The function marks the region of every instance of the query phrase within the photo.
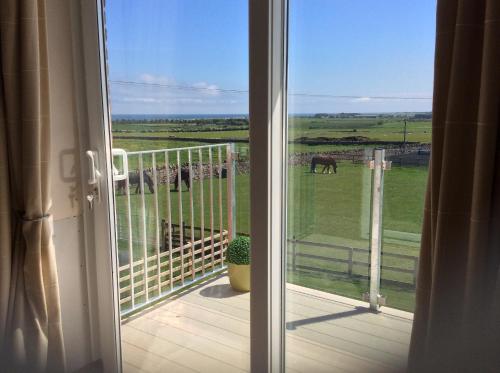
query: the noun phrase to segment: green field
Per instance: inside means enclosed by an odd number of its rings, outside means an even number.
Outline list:
[[[404,129],[403,119],[381,119],[377,118],[369,119],[343,119],[329,118],[291,117],[289,121],[289,139],[293,140],[303,137],[310,138],[325,137],[338,139],[349,136],[362,136],[372,140],[391,141],[402,141]],[[159,137],[154,142],[159,141],[166,137],[172,136],[185,138],[202,139],[206,138],[217,139],[248,139],[248,129],[240,129],[228,130],[227,126],[221,131],[214,130],[201,132],[188,129],[180,124],[157,124],[153,126],[149,124],[130,124],[120,123],[112,126],[116,136],[124,137],[128,136],[139,137]],[[431,126],[430,121],[407,121],[407,141],[429,143],[431,139]]]
[[[311,174],[306,166],[289,167],[289,196],[288,237],[308,241],[365,249],[369,248],[371,172],[366,166],[348,161],[340,161],[337,174]],[[417,257],[419,250],[419,234],[421,229],[423,202],[428,171],[426,167],[395,167],[385,174],[383,224],[384,235],[383,248],[384,253],[400,254]],[[312,255],[338,260],[346,260],[346,251],[341,249],[313,247],[297,244],[295,248],[298,255],[293,263],[303,269],[289,270],[288,281],[313,288],[359,299],[368,289],[368,267],[354,264],[351,276],[346,276],[346,264],[306,257]],[[370,139],[393,141],[402,139],[402,122],[393,118],[382,119],[293,118],[290,125],[290,138],[309,137],[341,138],[348,136],[363,136]],[[182,125],[171,123],[167,124],[146,124],[159,140],[115,139],[113,146],[131,151],[178,148],[201,145],[200,139],[208,138],[227,139],[248,137],[247,130],[201,132],[191,130],[181,131]],[[403,283],[411,284],[413,279],[411,274],[382,270],[382,294],[386,296],[389,306],[412,311],[414,306],[414,288]],[[159,219],[166,218],[167,185],[160,185],[156,194],[145,193],[147,249],[153,252],[156,238],[154,199],[158,197]],[[236,175],[236,230],[242,234],[249,234],[249,174]],[[199,227],[202,218],[206,227],[210,224],[208,207],[209,183],[206,178],[203,184],[195,180],[192,190],[194,198],[194,225]],[[140,259],[143,251],[141,200],[131,188],[131,202],[134,254],[134,259]],[[119,242],[120,251],[128,251],[127,239],[126,196],[116,195]],[[430,142],[430,122],[408,122],[407,141]],[[292,144],[289,151],[296,153],[353,149],[353,146]],[[144,124],[120,124],[120,136],[152,136],[151,132],[137,132]],[[410,270],[414,267],[414,261],[386,256],[382,265]],[[172,223],[179,223],[178,194],[171,185]],[[183,185],[182,199],[184,220],[190,226],[189,193]],[[226,218],[226,179],[222,179],[222,215]],[[353,258],[355,262],[368,263],[367,253],[356,252]],[[248,144],[239,143],[235,146],[244,156],[248,156]],[[199,194],[203,186],[205,212],[201,217]],[[168,136],[191,138],[199,141],[182,141],[160,138]],[[218,179],[214,178],[214,201],[219,200]],[[132,157],[129,161],[132,170],[137,167],[137,160]],[[219,210],[214,208],[214,221],[219,222]],[[150,160],[146,156],[144,167],[150,167]],[[287,262],[291,263],[291,244]],[[308,270],[303,268],[315,268],[320,270]],[[165,160],[157,159],[160,165]],[[176,129],[169,132],[168,127]],[[182,162],[187,160],[183,155]]]

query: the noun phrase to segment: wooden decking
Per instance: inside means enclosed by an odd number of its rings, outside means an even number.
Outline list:
[[[220,276],[125,321],[122,326],[122,347],[124,372],[238,372],[249,371],[250,364],[249,315],[249,294],[243,294],[232,291],[226,276]],[[289,284],[287,295],[287,314],[286,363],[288,372],[396,372],[405,370],[411,327],[411,314],[391,309],[375,314],[367,311],[365,303]]]

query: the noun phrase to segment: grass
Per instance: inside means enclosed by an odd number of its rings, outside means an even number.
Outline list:
[[[398,141],[403,141],[404,125],[403,118],[396,120],[392,118],[390,119],[372,118],[368,119],[364,118],[359,119],[351,118],[344,119],[332,118],[308,118],[300,117],[296,118],[292,117],[289,123],[290,138],[305,137],[333,137],[356,136],[363,136],[373,140]],[[407,121],[407,141],[429,143],[431,140],[431,121]]]
[[[289,235],[317,242],[368,248],[370,209],[370,171],[364,166],[347,162],[340,162],[337,175],[310,174],[307,167],[292,167],[290,172]],[[394,232],[412,233],[418,235],[421,227],[423,198],[427,172],[426,168],[408,167],[395,167],[385,175],[384,232],[388,232],[384,241],[384,252],[418,256],[418,242],[394,237]],[[313,271],[289,272],[289,280],[298,284],[359,299],[367,287],[367,280],[319,273]],[[145,193],[146,231],[149,253],[155,249],[156,231],[154,200],[158,198],[160,220],[166,217],[167,195],[167,185],[160,185],[156,194]],[[237,175],[236,180],[236,226],[238,232],[249,234],[249,175]],[[194,197],[193,212],[194,225],[199,227],[202,220],[209,227],[210,220],[208,200],[210,193],[209,180],[205,179],[203,183],[194,182],[192,192]],[[142,203],[140,195],[131,194],[133,236],[135,259],[141,258],[143,252]],[[414,297],[413,289],[397,289],[391,285],[383,287],[384,295],[388,295],[388,305],[411,311]],[[120,194],[116,198],[120,250],[127,251],[126,197]],[[315,254],[333,258],[344,258],[345,253],[330,249],[303,247],[299,245],[298,252]],[[300,258],[302,265],[346,272],[344,267],[329,262]],[[172,222],[179,223],[178,194],[171,185]],[[183,217],[190,226],[189,193],[184,185],[182,192]],[[226,179],[221,179],[222,214],[225,228],[227,218]],[[389,258],[382,264],[404,268],[412,269],[412,262]],[[388,273],[383,273],[382,278],[411,282],[411,275]],[[214,202],[219,200],[218,179],[213,179]],[[204,216],[201,215],[199,196],[201,186],[204,193]],[[214,220],[218,230],[220,211],[215,207]],[[354,268],[354,274],[367,274],[367,268]],[[353,259],[368,262],[368,258],[361,255]]]
[[[372,140],[403,141],[404,124],[402,120],[361,119],[303,118],[297,118],[291,117],[289,124],[289,136],[291,140],[303,137],[310,138],[324,137],[335,138],[340,138],[348,136],[362,136]],[[113,129],[118,128],[129,132],[114,133],[122,137],[147,137],[156,136],[160,138],[171,136],[198,139],[202,138],[233,139],[248,139],[248,130],[231,130],[204,132],[186,131],[179,131],[178,127],[173,128],[171,124],[159,125],[154,125],[154,132],[139,130],[140,126],[136,124],[127,124],[122,123],[118,125],[113,125]],[[407,126],[407,141],[427,143],[431,142],[431,123],[427,121],[408,121]],[[151,141],[173,141],[163,139]]]

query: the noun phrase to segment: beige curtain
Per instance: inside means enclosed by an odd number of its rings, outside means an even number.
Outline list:
[[[500,371],[500,107],[500,0],[438,0],[432,147],[431,165],[425,210],[415,316],[410,350],[409,367],[413,372],[483,372]]]
[[[50,144],[46,22],[44,0],[1,0],[0,10],[0,234],[0,370],[11,372],[64,372],[64,357],[57,276],[54,249],[52,242],[52,222],[49,213],[51,204],[50,191],[49,164]]]

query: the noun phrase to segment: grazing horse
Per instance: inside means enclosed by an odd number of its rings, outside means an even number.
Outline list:
[[[190,189],[190,182],[189,169],[183,168],[181,168],[181,183],[183,180],[188,190]],[[173,176],[173,182],[175,186],[175,190],[179,190],[179,181],[178,172],[174,173],[176,174],[171,173],[171,179]]]
[[[139,190],[142,190],[140,176],[139,172],[129,172],[129,184],[133,186],[136,185],[135,194],[139,193]],[[154,193],[154,184],[152,179],[144,169],[143,173],[143,177],[144,181],[148,186],[150,193]],[[126,181],[124,180],[120,180],[116,182],[116,191],[125,194]]]
[[[322,165],[324,166],[322,172],[324,174],[326,170],[330,175],[331,173],[330,167],[332,167],[335,174],[336,172],[337,174],[337,164],[335,158],[332,156],[313,156],[311,162],[311,173],[316,173],[316,165]]]

